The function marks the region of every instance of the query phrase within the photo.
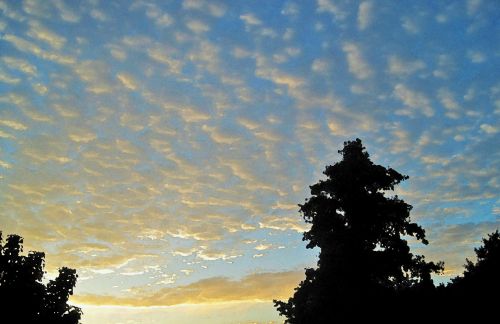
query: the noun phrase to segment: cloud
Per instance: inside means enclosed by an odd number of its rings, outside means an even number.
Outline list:
[[[160,63],[167,65],[169,72],[176,74],[180,73],[183,67],[184,63],[183,61],[179,60],[174,57],[175,51],[168,47],[157,44],[146,49],[148,56],[152,59]]]
[[[321,74],[327,74],[328,72],[329,66],[329,62],[325,59],[315,59],[312,64],[311,66],[311,70],[314,72]]]
[[[278,231],[285,231],[289,230],[298,232],[302,233],[308,230],[309,226],[303,222],[303,221],[299,216],[295,217],[285,216],[264,216],[259,223],[260,228],[277,230]]]
[[[454,95],[449,89],[445,88],[440,88],[438,91],[438,97],[441,103],[445,108],[445,109],[449,111],[445,114],[450,118],[456,119],[460,117],[459,113],[460,107],[457,101],[456,100]]]
[[[233,280],[223,277],[215,277],[201,280],[187,285],[161,289],[157,292],[146,297],[142,296],[132,297],[120,297],[104,295],[89,295],[81,294],[72,298],[75,303],[91,305],[156,306],[167,306],[183,304],[198,304],[222,302],[235,301],[269,301],[275,299],[287,299],[293,292],[294,287],[303,279],[303,271],[289,271],[287,272],[280,272],[258,273],[249,275],[237,280]]]
[[[409,33],[414,35],[420,33],[420,28],[415,19],[413,19],[409,17],[402,17],[401,20],[403,29]]]
[[[426,64],[420,60],[410,61],[406,61],[396,56],[390,56],[388,61],[389,69],[389,73],[394,75],[401,76],[407,76],[425,68]]]
[[[329,13],[333,15],[335,19],[340,21],[345,19],[347,15],[346,12],[331,0],[317,0],[317,12],[322,13],[324,12]]]
[[[434,110],[431,105],[429,100],[423,93],[417,92],[409,88],[402,84],[397,84],[394,88],[394,95],[403,102],[406,106],[415,110],[420,110],[427,117],[432,117],[434,114]],[[413,115],[413,111],[399,111],[403,114]]]
[[[373,20],[373,6],[374,8],[373,2],[369,1],[364,1],[359,5],[358,12],[358,27],[360,30],[364,30],[369,27]]]
[[[96,139],[98,137],[97,136],[94,131],[81,127],[73,127],[69,133],[69,138],[75,142],[80,143],[87,143],[92,141]]]
[[[240,19],[248,26],[255,26],[260,25],[262,24],[261,20],[257,18],[254,14],[250,13],[248,13],[240,15]]]
[[[282,10],[281,9],[281,14],[288,16],[292,16],[294,17],[300,14],[300,9],[298,5],[296,3],[292,2],[288,2],[286,3],[285,3]]]
[[[489,124],[488,124],[485,123],[480,125],[480,129],[484,132],[488,134],[494,134],[499,132],[500,130],[500,128]]]
[[[61,64],[66,65],[70,65],[77,61],[73,57],[52,52],[45,51],[35,44],[28,41],[15,35],[9,34],[4,34],[3,39],[9,42],[17,49],[22,52],[29,53],[34,55],[45,60],[52,61]]]
[[[256,66],[255,75],[262,78],[267,79],[279,85],[286,85],[290,89],[298,88],[305,83],[304,79],[300,77],[292,75],[277,68],[271,66],[266,58],[262,55],[257,55],[256,60]]]
[[[99,21],[104,22],[108,20],[108,19],[107,15],[103,12],[95,8],[93,8],[90,13],[90,16],[95,19]]]
[[[195,255],[199,258],[206,261],[225,260],[229,260],[237,258],[241,256],[241,254],[231,254],[227,251],[211,250],[202,249]]]
[[[12,76],[8,74],[0,68],[0,82],[1,82],[14,85],[19,83],[20,81],[21,83],[21,79],[13,77]]]
[[[199,20],[189,20],[186,22],[186,26],[193,32],[197,34],[205,33],[209,31],[210,29],[210,27],[205,23]]]
[[[438,67],[433,71],[433,75],[438,78],[446,79],[450,77],[455,68],[454,66],[455,64],[453,59],[450,55],[446,54],[440,54],[437,58],[437,63]]]
[[[37,70],[36,66],[25,60],[13,57],[8,56],[4,56],[3,58],[2,56],[2,61],[9,66],[9,68],[18,70],[26,74],[31,75],[35,75],[37,74]]]
[[[211,114],[208,113],[203,111],[198,108],[192,107],[182,107],[180,108],[179,109],[179,113],[184,121],[190,123],[194,123],[207,121],[212,118]],[[202,129],[206,130],[211,131],[209,130],[204,128]],[[220,133],[219,136],[221,136]]]
[[[224,16],[226,12],[226,7],[222,4],[214,1],[196,0],[183,0],[182,7],[187,10],[197,10],[207,12],[211,15],[215,17],[220,18]]]
[[[24,0],[22,5],[23,9],[27,14],[39,17],[46,18],[50,18],[51,10],[50,2],[42,2],[34,0]]]
[[[26,126],[20,122],[13,120],[3,119],[5,118],[0,117],[0,125],[3,125],[8,127],[14,130],[21,130],[19,131],[26,130],[27,128],[27,126]]]
[[[470,16],[474,15],[477,11],[481,5],[482,1],[483,0],[467,0],[466,4],[467,14]]]
[[[467,53],[468,58],[470,59],[472,63],[476,63],[477,64],[485,62],[487,58],[486,57],[482,52],[469,50]]]
[[[61,19],[67,22],[74,23],[76,23],[80,21],[80,16],[71,9],[65,4],[63,0],[53,0],[52,2],[57,9],[58,9]]]
[[[272,244],[260,244],[256,246],[253,248],[259,251],[267,250],[271,248],[272,246]]]
[[[46,43],[56,50],[60,50],[64,46],[66,42],[65,38],[51,31],[39,23],[40,22],[32,21],[30,23],[30,28],[27,35],[35,39],[37,39]]]
[[[170,26],[175,23],[175,19],[171,15],[167,13],[162,11],[156,4],[143,2],[136,2],[131,6],[130,10],[135,10],[139,8],[146,8],[146,16],[154,21],[155,25],[161,28],[165,28]]]
[[[373,74],[373,71],[363,58],[359,46],[353,43],[344,43],[342,50],[346,53],[349,70],[355,77],[362,80],[370,78]]]
[[[107,64],[102,61],[97,61],[87,60],[77,64],[74,68],[75,73],[79,76],[81,80],[87,84],[87,91],[96,94],[101,94],[110,93],[113,91],[114,87],[109,74],[110,70]]]
[[[121,82],[124,87],[130,90],[136,90],[138,86],[137,87],[137,83],[133,76],[127,73],[118,73],[117,75],[117,79]]]
[[[229,145],[233,144],[239,141],[239,137],[238,137],[233,134],[223,132],[219,129],[215,127],[212,127],[207,125],[203,125],[202,128],[205,132],[207,132],[212,140],[218,144],[222,144]]]

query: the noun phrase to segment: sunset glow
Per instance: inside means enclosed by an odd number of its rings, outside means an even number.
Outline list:
[[[462,272],[466,257],[471,258],[482,237],[500,227],[500,81],[498,77],[500,50],[500,2],[495,0],[425,1],[334,1],[211,1],[207,0],[151,1],[0,0],[0,230],[5,234],[15,233],[24,237],[25,250],[45,251],[48,276],[53,276],[62,265],[76,269],[79,277],[71,302],[83,308],[83,324],[110,323],[282,323],[271,300],[288,297],[304,276],[304,268],[316,265],[317,250],[307,250],[301,236],[307,228],[296,206],[309,196],[309,186],[323,178],[324,167],[339,161],[342,142],[360,137],[375,163],[394,168],[411,177],[395,193],[413,206],[411,217],[425,229],[430,245],[413,244],[412,248],[434,261],[444,260],[446,271],[435,280],[442,283]]]

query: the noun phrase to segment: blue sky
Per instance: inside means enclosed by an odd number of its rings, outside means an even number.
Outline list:
[[[300,235],[307,229],[296,207],[308,197],[308,186],[321,179],[324,167],[339,160],[338,150],[347,139],[361,138],[376,163],[392,167],[411,178],[395,192],[414,206],[411,217],[425,228],[431,245],[413,247],[432,261],[445,260],[446,273],[436,280],[443,281],[460,273],[466,257],[471,257],[481,238],[499,227],[500,150],[499,3],[493,0],[435,1],[108,1],[20,1],[0,1],[0,216],[2,232],[25,236],[26,248],[46,251],[49,276],[64,265],[76,268],[80,276],[73,301],[84,307],[84,323],[98,323],[100,318],[109,318],[108,323],[159,323],[166,318],[179,323],[236,323],[280,321],[270,300],[288,296],[303,277],[303,268],[315,264],[317,251],[306,251]]]

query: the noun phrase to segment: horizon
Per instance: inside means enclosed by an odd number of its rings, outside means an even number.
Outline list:
[[[339,162],[343,142],[360,137],[373,162],[410,176],[393,192],[413,206],[410,219],[426,229],[427,247],[410,239],[412,253],[425,255],[427,261],[445,261],[445,274],[433,277],[436,283],[445,283],[462,272],[466,258],[474,259],[474,250],[485,236],[500,227],[500,81],[498,77],[500,50],[499,3],[493,0],[441,1],[437,3],[326,0],[308,1],[210,1],[206,0],[152,1],[0,0],[0,232],[23,236],[25,249],[46,252],[46,270],[51,278],[63,265],[77,270],[79,277],[70,303],[83,306],[82,324],[93,324],[105,317],[109,323],[160,323],[167,319],[176,323],[269,323],[282,322],[271,300],[289,298],[304,275],[304,268],[316,265],[318,250],[307,250],[301,236],[307,228],[297,206],[310,197],[309,186],[324,178],[324,167]]]

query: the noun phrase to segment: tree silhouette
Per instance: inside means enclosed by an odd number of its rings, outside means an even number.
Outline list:
[[[498,230],[483,239],[483,245],[475,249],[477,259],[476,264],[466,258],[465,270],[462,276],[455,277],[446,287],[441,286],[440,293],[441,291],[440,299],[446,302],[447,308],[454,309],[453,319],[461,319],[473,312],[476,322],[493,318],[498,318],[498,296],[500,289],[500,234]]]
[[[44,285],[42,281],[44,274],[44,262],[45,254],[41,252],[29,252],[27,256],[20,255],[23,250],[23,238],[17,235],[9,235],[4,245],[1,231],[0,234],[0,323],[8,319],[12,323],[35,323],[74,324],[79,323],[82,313],[80,308],[66,304],[72,294],[77,278],[76,270],[64,267],[60,269],[58,277]]]
[[[344,148],[338,152],[344,157],[340,162],[326,168],[324,172],[327,178],[311,186],[311,197],[300,208],[304,220],[312,225],[310,230],[304,233],[303,240],[308,241],[307,248],[320,248],[319,258],[316,268],[308,268],[305,272],[306,277],[295,290],[294,294],[287,302],[274,301],[279,314],[286,317],[285,323],[335,323],[352,322],[363,317],[369,316],[373,318],[383,313],[386,320],[392,313],[395,317],[400,310],[394,310],[394,304],[401,309],[408,306],[402,303],[401,298],[417,300],[425,297],[425,292],[435,289],[430,274],[443,270],[442,263],[426,262],[423,256],[411,254],[407,241],[401,236],[413,236],[424,244],[428,243],[425,239],[425,232],[420,226],[410,221],[410,211],[412,207],[397,196],[387,197],[385,193],[393,190],[396,185],[409,178],[392,169],[373,164],[360,139],[344,142]],[[408,292],[418,291],[418,294]]]

